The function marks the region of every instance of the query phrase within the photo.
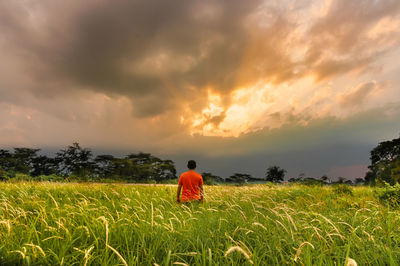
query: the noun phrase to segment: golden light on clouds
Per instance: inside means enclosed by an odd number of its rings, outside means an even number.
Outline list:
[[[208,105],[199,112],[185,116],[181,116],[181,123],[186,125],[191,135],[230,137],[237,137],[250,132],[255,132],[266,128],[271,129],[279,128],[286,124],[294,124],[305,126],[313,120],[331,116],[332,117],[344,118],[352,115],[356,112],[370,108],[373,99],[378,100],[388,85],[387,83],[379,83],[375,80],[342,89],[335,89],[330,83],[318,84],[311,75],[296,82],[277,85],[259,83],[253,87],[237,89],[231,92],[228,106],[224,106],[220,95],[208,89]]]
[[[289,112],[293,114],[303,107],[299,102],[301,97],[308,92],[307,87],[310,82],[312,82],[312,78],[306,78],[294,84],[290,85],[287,84],[278,86],[277,85],[260,83],[248,88],[242,88],[232,91],[229,96],[229,104],[224,106],[220,95],[208,89],[208,103],[206,107],[198,113],[193,113],[188,117],[182,117],[180,122],[185,124],[189,123],[189,131],[191,135],[197,134],[207,136],[238,137],[242,134],[255,131],[260,130],[266,127],[271,129],[280,127],[285,122],[283,116]],[[327,97],[327,95],[322,95],[324,91],[317,90],[311,102],[316,102],[322,97]]]
[[[367,33],[368,37],[375,40],[379,42],[380,37],[381,38],[385,38],[390,37],[387,35],[399,34],[400,32],[400,18],[391,18],[385,17],[381,19],[376,23],[376,24],[371,27]]]
[[[393,104],[399,99],[400,4],[399,0],[384,0],[269,1],[250,0],[212,1],[117,1],[111,9],[108,1],[58,1],[44,0],[39,3],[28,1],[3,1],[0,5],[0,24],[2,59],[0,65],[0,102],[0,141],[19,135],[19,143],[46,143],[51,135],[55,136],[54,144],[68,142],[71,135],[76,139],[117,146],[166,147],[171,150],[185,139],[189,140],[204,137],[242,139],[253,133],[294,126],[306,127],[320,119],[346,119],[359,113]],[[45,127],[52,128],[52,132],[40,132]]]

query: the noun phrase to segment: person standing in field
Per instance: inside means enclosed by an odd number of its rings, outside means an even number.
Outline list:
[[[195,172],[196,164],[195,160],[189,160],[187,164],[189,171],[182,173],[179,179],[178,185],[177,196],[177,203],[184,202],[189,202],[196,201],[203,202],[204,197],[203,194],[203,181],[202,177],[199,173]],[[182,198],[181,196],[181,192],[182,190]]]

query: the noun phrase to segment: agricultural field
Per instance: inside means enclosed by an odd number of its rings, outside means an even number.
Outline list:
[[[379,202],[372,188],[362,187],[339,189],[332,187],[311,187],[298,185],[284,186],[263,185],[243,186],[205,186],[205,203],[186,205],[176,203],[176,186],[105,184],[82,184],[28,183],[0,183],[0,265],[222,265],[357,265],[397,265],[400,260],[400,212]]]

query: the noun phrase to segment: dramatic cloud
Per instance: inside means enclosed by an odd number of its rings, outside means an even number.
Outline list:
[[[318,10],[318,5],[305,2],[297,6],[292,6],[283,1],[278,4],[260,1],[167,1],[128,1],[122,0],[111,3],[107,1],[63,1],[56,4],[52,1],[30,2],[32,1],[3,1],[0,25],[3,37],[4,49],[15,55],[18,62],[23,61],[25,74],[34,83],[26,88],[47,96],[67,90],[91,89],[110,96],[119,95],[127,96],[132,102],[137,117],[152,117],[187,106],[193,111],[203,108],[207,103],[207,91],[211,89],[222,97],[222,104],[224,108],[231,104],[231,92],[261,83],[280,84],[303,78],[312,73],[318,80],[352,71],[362,71],[373,66],[375,58],[399,42],[398,35],[392,35],[398,28],[386,26],[398,22],[399,1],[332,1]],[[377,39],[381,45],[376,46]]]
[[[400,95],[399,79],[400,5],[399,0],[373,0],[281,1],[243,0],[221,1],[204,0],[182,1],[138,0],[38,1],[0,1],[0,111],[0,145],[57,145],[76,140],[80,140],[101,147],[134,147],[168,153],[185,145],[192,147],[200,137],[203,151],[218,143],[228,143],[224,153],[236,152],[233,143],[251,143],[249,136],[263,132],[284,132],[285,128],[308,127],[324,119],[346,120],[356,115],[387,106],[396,106]],[[258,140],[269,142],[271,135],[265,134]],[[383,113],[388,117],[393,117],[393,113]]]
[[[357,107],[362,104],[363,104],[367,97],[377,92],[382,88],[375,83],[377,82],[368,82],[370,83],[365,83],[361,84],[353,89],[349,92],[344,94],[339,97],[339,101],[342,107]]]

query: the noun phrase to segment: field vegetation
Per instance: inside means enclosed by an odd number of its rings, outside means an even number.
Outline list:
[[[354,261],[361,265],[396,265],[400,260],[400,213],[397,206],[385,201],[385,192],[368,187],[307,186],[295,184],[287,185],[217,186],[205,186],[205,202],[201,204],[184,205],[175,203],[176,186],[166,185],[152,185],[48,183],[21,182],[17,183],[0,183],[0,265],[101,265],[238,265],[345,265]],[[389,196],[397,196],[392,187]]]

